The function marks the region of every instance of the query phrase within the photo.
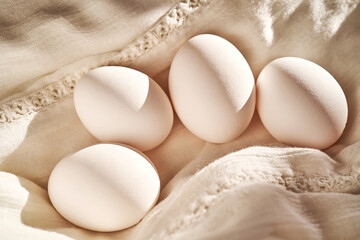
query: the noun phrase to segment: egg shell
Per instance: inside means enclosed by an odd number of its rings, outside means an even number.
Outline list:
[[[78,81],[74,91],[74,103],[77,114],[84,125],[95,137],[104,142],[120,142],[134,147],[142,151],[147,151],[159,145],[169,135],[173,122],[173,113],[171,104],[165,93],[157,83],[146,75],[136,70],[124,67],[114,66],[108,66],[99,68],[90,71]]]
[[[160,181],[156,169],[148,159],[140,152],[125,146],[112,144],[99,144],[83,149],[76,153],[61,160],[53,170],[50,176],[48,184],[48,191],[51,202],[58,212],[67,220],[81,227],[92,230],[106,232],[115,231],[127,228],[139,222],[157,201],[160,189]]]
[[[209,142],[218,143],[224,143],[232,140],[238,137],[246,128],[249,124],[253,115],[255,107],[255,84],[253,75],[249,66],[245,59],[236,47],[226,40],[218,36],[207,34],[204,34],[193,37],[182,45],[176,54],[172,62],[169,75],[169,90],[171,99],[175,110],[183,124],[194,134],[203,139]]]
[[[261,72],[257,80],[257,108],[261,119],[264,125],[271,135],[279,141],[288,144],[296,146],[324,149],[330,146],[338,140],[344,129],[347,121],[348,111],[347,103],[345,95],[338,83],[330,73],[320,66],[310,61],[304,59],[293,57],[283,57],[275,60],[269,63]]]

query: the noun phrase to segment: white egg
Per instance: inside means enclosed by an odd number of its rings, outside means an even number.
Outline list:
[[[194,134],[203,139],[209,142],[218,143],[222,143],[230,141],[238,137],[246,128],[249,124],[253,115],[255,104],[255,87],[254,78],[250,68],[245,59],[235,46],[221,37],[209,34],[202,34],[194,37],[184,43],[176,54],[171,65],[169,77],[169,89],[174,108],[183,124]]]
[[[98,144],[81,150],[74,154],[65,158],[58,163],[52,172],[48,184],[48,190],[50,199],[53,205],[62,216],[69,221],[79,226],[90,230],[107,232],[110,231],[115,231],[127,228],[139,222],[157,201],[159,195],[160,185],[160,181],[156,170],[150,161],[141,152],[121,145],[109,144]]]
[[[345,95],[340,86],[331,74],[320,66],[310,61],[304,59],[293,57],[283,57],[275,60],[271,62],[263,69],[258,78],[257,83],[257,108],[261,119],[264,125],[271,135],[281,142],[296,146],[324,149],[330,146],[338,140],[344,129],[347,121],[348,111],[347,103]]]
[[[142,151],[149,150],[159,145],[169,134],[173,123],[173,113],[170,101],[158,84],[146,75],[136,70],[124,67],[114,66],[108,66],[92,70],[80,79],[75,88],[74,93],[74,103],[77,114],[84,125],[95,137],[102,141],[111,142],[118,142],[130,145]]]

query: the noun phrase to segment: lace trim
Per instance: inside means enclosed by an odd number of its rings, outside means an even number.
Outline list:
[[[187,0],[179,3],[167,12],[165,16],[160,19],[155,25],[143,35],[132,42],[125,48],[119,52],[116,56],[101,63],[96,66],[89,66],[76,73],[68,75],[56,82],[49,85],[48,86],[29,95],[18,99],[13,100],[0,106],[0,124],[11,122],[33,113],[37,112],[46,107],[73,93],[74,88],[78,79],[88,71],[93,68],[108,65],[116,64],[125,66],[130,64],[140,56],[157,46],[161,42],[167,38],[182,26],[190,16],[201,9],[209,0]]]
[[[171,239],[171,237],[184,230],[200,219],[214,203],[216,200],[222,193],[230,191],[240,185],[244,185],[260,183],[267,183],[285,186],[287,190],[300,193],[305,192],[323,192],[358,193],[360,188],[359,182],[360,178],[359,174],[355,174],[343,176],[331,177],[324,176],[312,177],[296,176],[298,177],[277,177],[267,174],[260,174],[257,171],[259,179],[251,179],[249,175],[243,174],[229,178],[223,178],[214,183],[204,195],[198,194],[201,197],[193,202],[188,208],[186,214],[177,221],[170,223],[168,228],[164,230],[168,238],[162,238],[165,239]],[[158,239],[157,235],[149,239]]]
[[[355,193],[359,192],[360,188],[360,175],[355,173],[351,175],[342,175],[335,177],[322,176],[314,177],[304,177],[304,176],[293,178],[287,177],[282,179],[278,181],[278,184],[285,186],[287,190],[298,193],[305,192],[327,192],[350,193]]]

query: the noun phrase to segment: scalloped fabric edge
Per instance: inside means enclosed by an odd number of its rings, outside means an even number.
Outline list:
[[[13,100],[0,106],[0,124],[9,123],[39,111],[59,101],[68,95],[72,94],[77,81],[87,72],[92,69],[98,67],[112,64],[113,63],[124,66],[128,66],[139,57],[154,48],[160,43],[165,40],[180,28],[181,28],[189,17],[193,15],[209,2],[208,0],[185,0],[177,4],[172,8],[152,27],[144,34],[136,39],[120,51],[114,56],[101,62],[95,66],[88,66],[78,71],[68,75],[53,83],[24,97]]]

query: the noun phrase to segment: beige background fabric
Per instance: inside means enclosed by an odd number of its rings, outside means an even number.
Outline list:
[[[3,1],[0,13],[0,71],[0,212],[0,239],[360,239],[360,233],[360,34],[360,12],[359,1],[294,0],[230,1],[153,1],[105,1],[97,2],[77,1],[59,4],[48,1],[29,2]],[[202,33],[212,33],[222,36],[234,44],[246,58],[256,78],[263,67],[273,59],[284,56],[302,57],[321,65],[335,77],[345,92],[349,108],[349,119],[343,135],[338,142],[324,151],[287,146],[276,142],[265,129],[256,113],[244,134],[232,142],[225,144],[207,143],[192,135],[176,117],[171,134],[162,145],[145,154],[153,161],[159,172],[162,188],[159,202],[139,224],[126,230],[112,233],[97,233],[76,227],[61,217],[51,205],[46,190],[48,178],[56,163],[67,155],[98,142],[82,125],[75,112],[72,97],[72,90],[78,78],[91,68],[106,65],[124,65],[139,69],[155,79],[167,91],[168,68],[177,49],[187,38]]]
[[[163,1],[159,0],[145,1],[66,1],[55,1],[42,0],[34,2],[24,1],[6,1],[1,1],[0,17],[1,25],[1,35],[0,55],[3,56],[0,60],[0,99],[4,102],[15,97],[22,96],[30,91],[38,88],[45,83],[56,79],[48,77],[45,82],[44,75],[50,75],[61,67],[88,57],[91,63],[91,55],[99,62],[99,56],[93,56],[123,48],[127,44],[139,35],[143,33],[174,5],[174,1]]]

